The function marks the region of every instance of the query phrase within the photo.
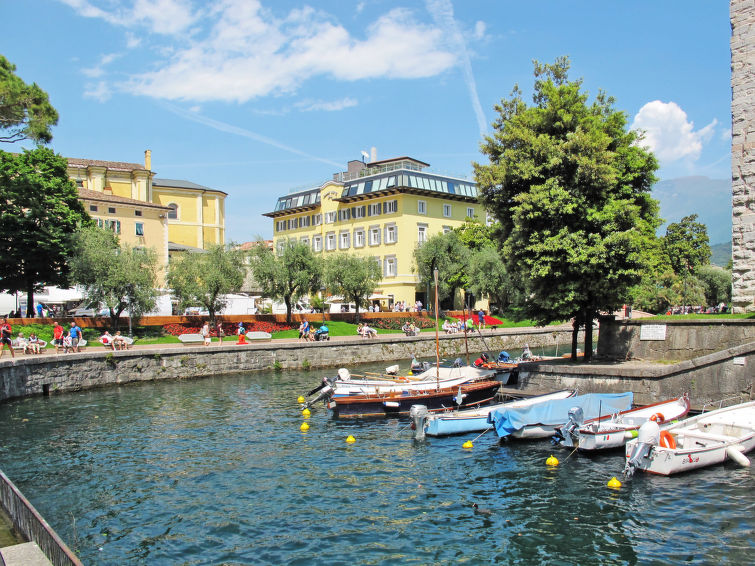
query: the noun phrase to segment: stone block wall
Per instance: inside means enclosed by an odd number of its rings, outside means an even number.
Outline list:
[[[751,0],[730,0],[730,15],[732,30],[731,42],[732,130],[732,192],[733,218],[732,250],[733,260],[732,283],[732,308],[734,312],[755,312],[755,123],[753,113],[755,106],[755,3]]]

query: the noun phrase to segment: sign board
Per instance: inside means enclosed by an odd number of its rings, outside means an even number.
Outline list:
[[[664,341],[666,338],[666,330],[667,326],[665,324],[661,325],[654,325],[646,324],[641,326],[640,336],[640,340],[649,340]]]
[[[745,364],[745,358],[743,357],[734,357],[732,361],[734,365],[739,365],[744,366]]]

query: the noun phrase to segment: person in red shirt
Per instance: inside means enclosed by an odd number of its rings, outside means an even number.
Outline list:
[[[63,340],[64,330],[62,326],[56,321],[53,330],[53,337],[54,345],[56,349],[56,353],[59,353],[60,348],[63,346]]]
[[[4,350],[6,345],[7,345],[13,359],[15,355],[12,345],[12,328],[11,326],[4,317],[0,323],[0,358],[4,354]]]

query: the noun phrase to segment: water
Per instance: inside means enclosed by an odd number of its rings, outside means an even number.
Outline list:
[[[405,420],[333,420],[320,405],[313,412],[308,433],[299,430],[302,419],[295,397],[315,386],[323,372],[254,373],[197,380],[141,384],[41,398],[25,399],[0,405],[0,466],[86,564],[461,564],[744,564],[752,561],[755,502],[753,472],[730,464],[671,478],[638,475],[617,492],[604,485],[624,467],[621,454],[587,457],[552,448],[545,442],[498,444],[492,431],[476,441],[472,451],[460,447],[470,436],[415,442]],[[546,468],[545,460],[552,452],[563,462],[555,469]],[[473,501],[490,512],[476,514]],[[344,442],[349,433],[357,439],[353,446]]]

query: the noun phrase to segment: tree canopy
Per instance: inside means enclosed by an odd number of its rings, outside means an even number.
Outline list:
[[[380,266],[372,257],[360,257],[347,254],[337,254],[327,258],[324,264],[324,282],[327,289],[335,295],[342,295],[349,302],[353,302],[356,307],[356,318],[359,319],[359,310],[376,288],[382,277]]]
[[[509,99],[496,106],[499,115],[493,125],[494,135],[486,137],[480,148],[490,163],[473,165],[483,204],[498,217],[503,257],[509,284],[517,290],[510,312],[518,318],[531,318],[542,324],[574,318],[575,328],[572,350],[576,354],[576,329],[586,323],[585,355],[589,360],[592,350],[591,322],[600,311],[613,311],[626,302],[631,287],[639,282],[644,265],[641,251],[659,225],[658,203],[649,196],[658,162],[651,153],[641,147],[639,133],[627,130],[627,116],[613,108],[614,100],[601,91],[591,104],[580,80],[568,80],[569,60],[561,57],[552,64],[535,63],[533,104],[528,106],[516,85]]]
[[[10,143],[29,139],[38,144],[49,143],[52,139],[51,127],[57,124],[58,114],[54,107],[50,104],[48,94],[35,83],[28,85],[19,77],[15,74],[16,66],[9,62],[4,56],[0,55],[0,142]]]
[[[67,286],[69,273],[68,258],[72,255],[74,247],[72,236],[82,226],[91,221],[80,200],[75,185],[68,177],[66,160],[46,147],[15,154],[0,151],[0,222],[2,226],[0,233],[0,289],[11,292],[22,291],[27,293],[30,313],[34,302],[33,293],[44,285]]]
[[[208,311],[211,323],[215,324],[215,317],[226,305],[227,301],[223,299],[223,295],[239,291],[243,285],[247,270],[245,265],[243,252],[216,244],[204,252],[188,253],[171,261],[166,280],[178,300],[179,309],[195,306],[202,306]]]
[[[697,221],[698,214],[682,217],[681,222],[669,224],[666,230],[666,234],[662,239],[664,248],[675,273],[681,276],[694,273],[699,266],[709,264],[711,253],[706,225]]]
[[[434,287],[433,269],[437,268],[439,272],[438,285],[438,296],[440,300],[453,296],[457,288],[465,288],[467,283],[466,274],[466,257],[468,250],[462,243],[459,233],[452,231],[431,236],[428,240],[414,250],[414,259],[420,283],[430,288]]]
[[[121,313],[128,309],[130,318],[138,320],[142,315],[155,307],[157,294],[156,284],[157,257],[154,250],[120,246],[117,236],[111,231],[96,227],[88,227],[77,233],[75,252],[71,260],[71,276],[74,282],[83,285],[89,305],[104,305],[109,309],[113,329],[118,330]]]

